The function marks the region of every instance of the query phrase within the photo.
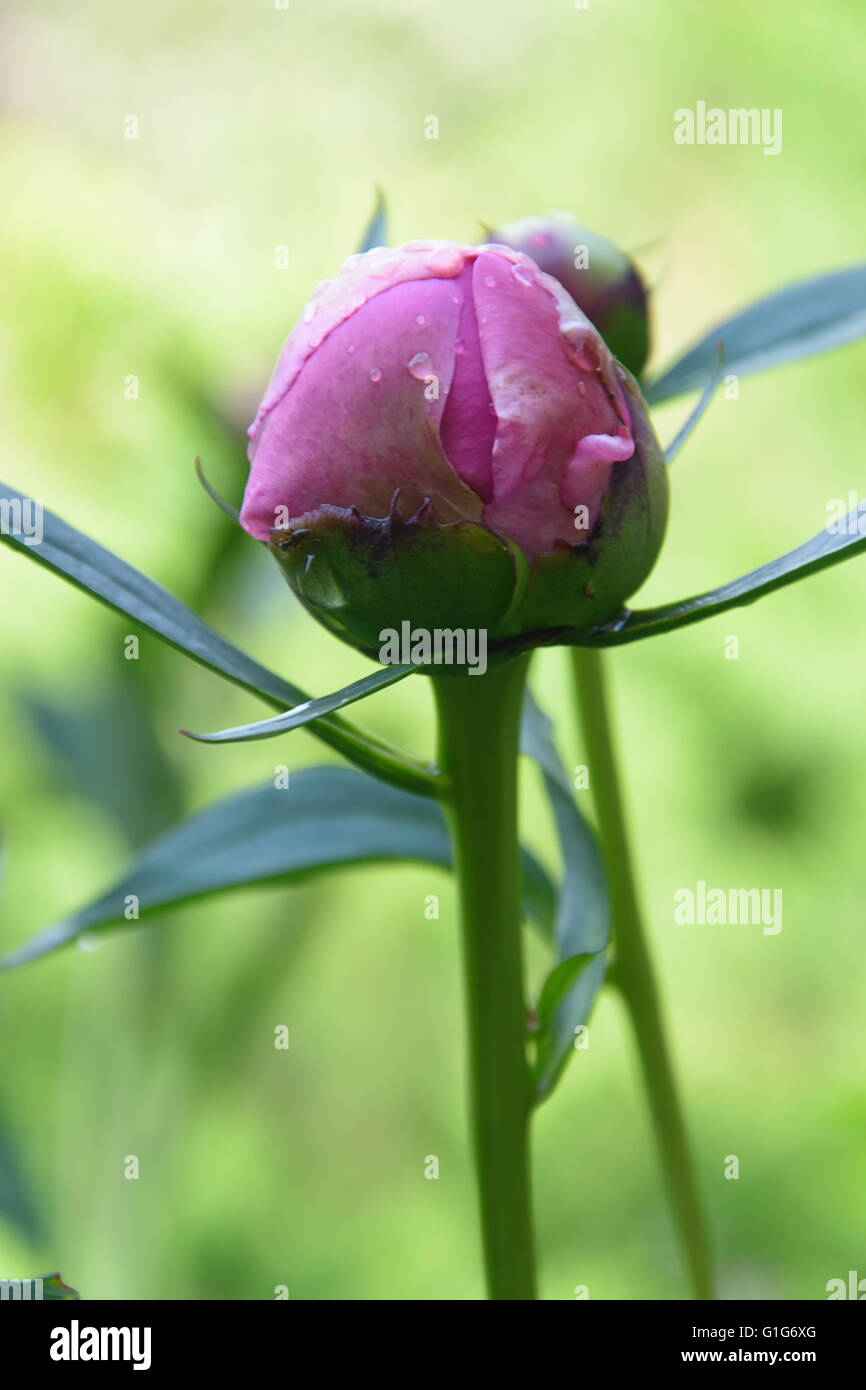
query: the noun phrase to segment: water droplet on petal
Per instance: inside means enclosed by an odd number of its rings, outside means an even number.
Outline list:
[[[511,272],[514,278],[524,285],[531,286],[533,283],[533,273],[530,267],[524,264],[514,264],[511,268]]]
[[[423,326],[425,323],[425,319],[424,315],[420,314],[416,316],[415,322],[420,326]]]
[[[432,362],[428,353],[424,352],[420,352],[411,359],[407,365],[410,375],[419,380],[425,380],[432,372]]]
[[[617,362],[615,362],[615,371],[618,377],[623,381],[627,380],[627,371]]]
[[[456,355],[464,355],[466,352],[466,346],[464,340],[458,337],[455,342],[454,348]]]
[[[586,383],[582,380],[579,380],[577,384],[577,388],[580,395],[585,396],[587,391]]]
[[[301,317],[304,324],[309,324],[315,316],[319,307],[315,302],[310,302],[303,309]]]
[[[460,246],[452,245],[447,243],[434,251],[432,255],[428,256],[425,262],[426,267],[431,274],[438,276],[456,276],[462,268],[464,263],[464,251]]]
[[[585,342],[576,347],[575,359],[579,367],[588,372],[594,372],[598,370],[598,363]]]
[[[346,258],[342,264],[341,271],[348,271],[358,264],[362,259],[362,253],[354,253]]]
[[[496,282],[495,277],[491,275],[484,276],[484,282],[485,286],[489,288],[493,288],[496,286]]]
[[[372,368],[369,372],[370,380],[375,383],[382,379],[382,371],[378,368]]]
[[[347,351],[349,355],[354,355],[356,348],[354,344],[348,347]]]

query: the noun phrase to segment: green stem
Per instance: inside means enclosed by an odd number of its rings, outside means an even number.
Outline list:
[[[528,659],[524,657],[493,667],[483,676],[442,675],[433,679],[439,722],[440,765],[451,783],[443,803],[451,832],[459,886],[468,1028],[470,1104],[488,1295],[496,1300],[528,1300],[536,1298],[533,1224],[529,1172],[529,1128],[531,1093],[527,1056],[521,932],[521,866],[518,835],[517,798],[518,738]]]
[[[572,652],[579,711],[588,749],[590,777],[600,836],[609,872],[616,983],[624,999],[635,1032],[651,1115],[672,1211],[696,1298],[713,1299],[712,1265],[707,1234],[685,1125],[664,1028],[660,999],[639,906],[616,763],[601,651],[575,647]]]

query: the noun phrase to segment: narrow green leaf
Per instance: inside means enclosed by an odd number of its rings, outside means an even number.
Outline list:
[[[29,1185],[25,1178],[25,1167],[12,1136],[11,1130],[4,1117],[0,1115],[0,1216],[14,1224],[32,1241],[40,1240],[44,1234]]]
[[[309,700],[287,712],[256,723],[230,728],[211,734],[197,734],[184,729],[179,731],[195,741],[217,743],[252,741],[271,738],[305,725],[311,721],[358,701],[394,683],[419,669],[412,665],[393,665],[376,671],[343,689],[324,696]]]
[[[578,1032],[588,1023],[604,982],[607,966],[607,951],[603,950],[585,959],[585,964],[578,972],[578,978],[555,1013],[548,1029],[537,1036],[536,1059],[533,1074],[535,1085],[535,1103],[540,1104],[552,1094],[579,1042]]]
[[[374,248],[387,246],[387,216],[384,195],[381,189],[377,188],[377,199],[375,209],[362,237],[359,247],[359,253],[364,253]]]
[[[121,661],[109,675],[91,684],[78,700],[51,703],[35,691],[22,692],[18,700],[52,755],[53,776],[60,782],[99,806],[132,846],[140,845],[172,823],[183,810],[179,774],[156,735],[152,712],[140,671],[142,663]],[[118,767],[124,768],[124,778],[118,778]],[[130,786],[135,787],[135,796],[129,794]]]
[[[556,966],[546,978],[537,1005],[537,1024],[539,1033],[549,1029],[557,1010],[586,968],[596,957],[590,954],[569,957]]]
[[[37,959],[73,941],[85,932],[129,925],[124,915],[133,897],[141,920],[180,903],[246,885],[296,881],[318,871],[359,862],[406,860],[451,866],[451,848],[443,814],[437,802],[390,787],[352,769],[330,767],[307,769],[291,774],[289,787],[279,788],[270,784],[231,797],[178,824],[140,851],[125,874],[107,891],[62,922],[43,931],[0,960],[0,969],[9,969]],[[523,853],[527,916],[547,925],[555,892],[542,866],[529,853]]]
[[[704,385],[713,365],[719,340],[723,342],[727,371],[740,376],[834,348],[866,334],[866,265],[858,265],[791,285],[762,299],[716,327],[654,381],[642,386],[645,397],[651,406]]]
[[[556,750],[551,721],[528,692],[524,708],[521,736],[521,751],[538,763],[551,804],[564,863],[564,877],[559,896],[556,938],[558,956],[562,961],[571,956],[597,952],[606,946],[609,938],[609,907],[604,864],[593,832],[576,804],[572,785]]]
[[[281,709],[310,701],[306,692],[257,663],[200,620],[183,603],[129,565],[46,510],[42,515],[42,537],[38,544],[29,544],[14,526],[0,527],[0,540],[126,616],[210,670]],[[378,738],[352,726],[337,715],[327,715],[312,724],[310,731],[358,766],[398,786],[426,795],[437,795],[442,782],[433,768],[405,755]],[[18,517],[28,500],[14,490],[0,483],[0,515]]]
[[[555,933],[556,964],[542,990],[537,1011],[536,1054],[533,1076],[537,1103],[550,1096],[574,1048],[575,1030],[587,1021],[604,977],[611,921],[605,867],[593,833],[576,805],[573,790],[556,750],[551,722],[527,693],[521,735],[522,751],[539,764],[555,821],[564,866]]]
[[[45,566],[115,610],[134,619],[139,624],[201,664],[246,689],[280,705],[296,704],[308,698],[303,691],[255,662],[195,616],[183,603],[125,562],[47,511],[43,512],[43,536],[39,544],[28,545],[21,535],[8,531],[0,534],[0,539],[39,564]],[[0,483],[0,500],[23,506],[25,498],[14,490]]]
[[[838,523],[838,534],[825,528],[810,540],[794,550],[719,588],[677,603],[650,609],[629,611],[623,619],[594,629],[588,636],[575,634],[574,644],[592,646],[616,646],[684,627],[692,623],[715,616],[731,608],[751,604],[767,594],[861,553],[866,547],[866,503],[862,503]]]
[[[80,1296],[78,1292],[64,1283],[59,1273],[49,1275],[20,1279],[0,1278],[0,1300],[16,1302],[65,1301],[79,1300]]]
[[[197,478],[204,491],[220,510],[239,526],[239,510],[223,499],[210,483],[204,473],[200,457],[196,456],[194,465]]]
[[[696,405],[664,452],[666,463],[670,466],[701,420],[709,407],[720,380],[723,363],[723,353],[721,345],[717,345],[717,358],[715,370],[709,378]]]
[[[80,1300],[79,1292],[65,1283],[59,1272],[42,1277],[43,1289],[43,1301],[76,1301]]]

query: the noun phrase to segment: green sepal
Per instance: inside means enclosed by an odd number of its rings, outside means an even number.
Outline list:
[[[395,495],[389,516],[382,518],[364,516],[358,509],[325,505],[297,520],[289,528],[272,531],[270,547],[294,592],[309,611],[336,635],[376,659],[383,645],[383,631],[400,632],[407,622],[411,629],[486,630],[489,642],[517,632],[521,595],[530,576],[523,555],[487,528],[474,522],[437,523],[428,500],[411,518],[398,514],[399,495]]]

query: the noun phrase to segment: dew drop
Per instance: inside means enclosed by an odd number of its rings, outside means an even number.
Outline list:
[[[347,351],[349,355],[354,355],[356,348],[354,344],[348,347]]]
[[[370,380],[375,383],[382,379],[382,371],[378,368],[372,368],[369,372]]]
[[[425,318],[423,314],[416,315],[415,321],[417,325],[422,326],[425,324]]]
[[[378,259],[369,268],[368,273],[370,278],[381,279],[385,279],[389,277],[393,270],[396,264],[395,258],[389,254]]]
[[[496,282],[495,277],[491,275],[484,276],[484,282],[485,286],[489,288],[493,288],[496,286]]]
[[[458,337],[455,342],[454,348],[456,355],[464,355],[466,352],[466,346],[464,340]]]
[[[529,286],[533,285],[533,274],[531,269],[527,266],[523,264],[516,264],[511,267],[511,274],[522,284]]]
[[[410,360],[407,366],[410,375],[416,379],[420,380],[424,380],[432,374],[432,362],[428,353],[424,352],[419,352]]]
[[[309,302],[302,311],[302,322],[305,324],[309,324],[315,316],[319,306],[313,302]]]
[[[447,277],[457,275],[462,268],[464,261],[464,251],[458,246],[454,246],[447,244],[438,247],[426,258],[425,265],[427,270],[434,276],[443,276]]]
[[[587,391],[586,383],[581,379],[577,384],[577,388],[580,395],[585,396]]]

